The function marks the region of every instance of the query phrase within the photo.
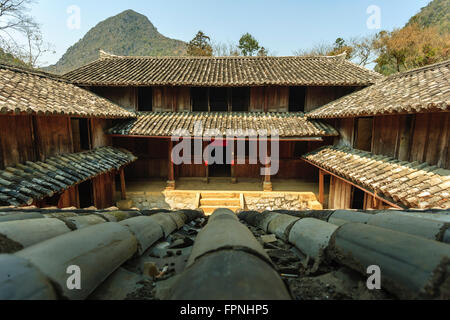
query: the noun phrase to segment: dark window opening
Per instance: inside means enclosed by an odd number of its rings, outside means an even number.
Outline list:
[[[71,119],[72,133],[73,144],[74,148],[74,152],[79,152],[89,150],[91,149],[90,130],[90,124],[89,119]]]
[[[372,144],[373,122],[373,118],[358,118],[355,122],[355,137],[354,148],[357,149],[370,152],[372,151]]]
[[[43,208],[50,207],[58,207],[59,202],[62,194],[60,193],[56,194],[51,197],[48,197],[43,200],[42,206]]]
[[[210,88],[210,94],[209,92],[210,102],[210,111],[222,112],[227,111],[228,111],[228,89],[226,88]]]
[[[353,188],[353,196],[351,209],[364,209],[364,206],[365,192],[358,188],[354,187]]]
[[[300,158],[308,152],[308,143],[303,141],[304,142],[295,142],[294,154],[294,158],[298,159]]]
[[[250,88],[246,87],[241,87],[243,88],[233,88],[232,91],[232,111],[243,112],[245,112],[249,110],[250,100]]]
[[[92,182],[93,181],[89,180],[78,185],[80,208],[86,208],[90,207],[94,205],[93,196],[93,189]]]
[[[138,111],[142,111],[149,112],[153,110],[153,92],[152,87],[142,87],[138,88]]]
[[[192,88],[191,90],[192,104],[192,111],[209,111],[208,108],[208,88]]]
[[[216,164],[211,164],[209,167],[209,176],[212,177],[231,177],[231,164],[227,164],[227,150],[229,150],[225,147],[223,147],[223,157],[222,164],[214,163]],[[217,148],[212,151],[211,155],[215,158],[216,156],[216,152]],[[218,159],[215,160],[219,161]]]
[[[306,87],[290,87],[289,94],[289,112],[304,112],[305,108],[306,91]]]

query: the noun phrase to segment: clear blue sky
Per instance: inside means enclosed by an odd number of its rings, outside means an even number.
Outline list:
[[[132,9],[147,16],[163,35],[188,42],[198,30],[202,30],[217,42],[237,42],[243,33],[248,32],[255,36],[260,43],[277,55],[292,55],[295,50],[309,48],[318,43],[331,42],[338,37],[350,37],[371,34],[377,30],[369,30],[366,23],[370,15],[366,13],[368,6],[375,5],[381,9],[381,28],[390,30],[396,27],[402,27],[409,18],[430,2],[429,0],[269,0],[109,0],[36,0],[31,13],[42,26],[45,39],[53,44],[56,51],[54,55],[47,56],[43,59],[49,63],[55,63],[69,47],[84,36],[87,31],[101,21],[128,9]],[[68,15],[67,8],[73,4],[81,9],[81,24],[79,30],[70,30],[67,26]]]

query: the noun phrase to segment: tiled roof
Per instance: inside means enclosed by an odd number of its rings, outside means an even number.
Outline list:
[[[94,94],[69,83],[65,80],[59,78],[42,72],[31,70],[17,68],[0,64],[0,114],[23,114],[63,115],[87,117],[116,118],[122,118],[133,117],[134,114],[109,101]]]
[[[188,130],[191,136],[202,136],[207,129],[218,129],[221,135],[225,136],[228,129],[237,130],[240,136],[249,136],[247,130],[267,130],[269,136],[274,130],[278,130],[279,137],[308,137],[337,136],[338,132],[329,125],[318,121],[309,121],[300,113],[277,113],[229,112],[215,112],[211,113],[203,112],[151,112],[147,113],[139,113],[137,119],[126,120],[107,131],[110,134],[144,136],[152,136],[169,137],[173,135],[176,130]],[[195,124],[201,120],[203,131],[198,131],[194,132]]]
[[[381,115],[403,113],[414,113],[440,111],[449,111],[450,101],[450,60],[407,72],[394,75],[374,85],[339,99],[309,113],[307,116],[311,118],[336,118]]]
[[[102,147],[95,150],[73,154],[65,154],[56,156],[48,159],[44,162],[28,162],[24,164],[17,164],[16,167],[10,167],[0,171],[0,203],[17,206],[22,205],[29,205],[35,200],[40,200],[46,197],[52,196],[82,182],[126,165],[138,159],[129,152],[124,150],[110,147]]]
[[[63,76],[73,83],[81,85],[116,86],[252,86],[278,85],[289,86],[303,85],[364,86],[374,83],[384,77],[379,74],[352,63],[340,56],[330,57],[192,57],[138,57],[116,56],[104,54],[101,58],[87,65],[67,73]]]
[[[352,149],[345,147],[336,147],[323,148],[304,156],[305,159],[319,167],[329,171],[354,183],[387,199],[392,199],[397,203],[409,208],[427,209],[432,208],[450,208],[450,171],[430,166],[426,163],[420,164],[416,162],[412,163],[399,161],[393,158]]]

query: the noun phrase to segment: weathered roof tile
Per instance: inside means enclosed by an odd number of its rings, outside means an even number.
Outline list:
[[[450,107],[450,60],[443,62],[403,73],[396,74],[381,81],[372,86],[346,96],[330,103],[307,114],[307,118],[340,118],[404,113],[408,114],[422,112],[436,112],[449,111]]]
[[[388,200],[393,199],[401,205],[406,207],[417,208],[441,208],[448,209],[450,186],[450,180],[449,172],[441,169],[432,171],[433,167],[426,164],[421,164],[415,168],[412,163],[399,162],[392,158],[379,156],[346,147],[331,146],[333,147],[325,147],[304,156],[304,159],[319,167],[329,171],[341,177],[346,178],[352,182],[378,194]]]
[[[229,129],[238,131],[243,136],[249,136],[251,130],[266,130],[269,136],[274,134],[276,129],[280,137],[310,137],[337,136],[338,132],[332,126],[316,121],[310,121],[305,118],[303,114],[297,113],[276,113],[214,112],[210,113],[190,112],[149,112],[145,113],[138,113],[137,119],[124,121],[109,129],[107,133],[116,135],[149,136],[169,137],[175,134],[177,130],[187,130],[191,136],[203,136],[207,130],[212,130],[217,129],[219,135],[226,136]],[[201,122],[203,131],[199,131],[201,127],[195,128],[196,121]]]
[[[372,84],[384,77],[381,75],[352,63],[340,56],[328,57],[319,56],[311,57],[132,57],[103,54],[101,58],[87,65],[67,73],[63,76],[73,83],[81,85],[114,86],[252,86],[280,85],[287,86],[312,85],[334,85],[363,86]]]
[[[44,198],[63,191],[75,185],[99,175],[122,167],[138,159],[126,150],[109,147],[103,147],[94,150],[73,154],[63,154],[48,159],[44,162],[26,162],[26,164],[17,164],[16,167],[10,167],[0,171],[0,203],[17,206],[24,205],[29,205],[35,200],[40,200]]]
[[[71,116],[90,117],[113,118],[129,118],[136,115],[119,106],[86,90],[80,88],[67,82],[68,81],[55,76],[37,71],[8,66],[0,64],[0,114],[23,114],[66,115]]]

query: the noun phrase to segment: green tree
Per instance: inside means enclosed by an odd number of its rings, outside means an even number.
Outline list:
[[[192,56],[212,56],[213,54],[213,49],[211,45],[211,39],[201,31],[199,31],[193,39],[189,42],[187,51],[187,55]]]
[[[346,59],[352,59],[353,55],[354,48],[346,43],[346,41],[342,38],[337,38],[332,49],[327,54],[327,55],[332,56],[339,55],[345,53],[346,53]]]
[[[260,50],[260,47],[258,42],[253,36],[248,33],[246,33],[240,38],[238,47],[244,56],[252,56]]]
[[[257,55],[263,57],[268,56],[269,54],[268,50],[263,47],[261,47],[258,52]]]
[[[417,24],[410,24],[401,29],[397,29],[391,32],[383,31],[378,34],[373,44],[378,51],[378,56],[376,63],[375,71],[388,75],[396,72],[400,72],[424,66],[446,60],[450,58],[450,34],[440,34],[438,27],[422,27]]]

